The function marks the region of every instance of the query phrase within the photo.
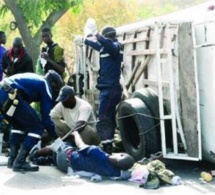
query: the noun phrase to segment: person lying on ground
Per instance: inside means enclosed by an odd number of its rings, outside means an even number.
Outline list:
[[[102,176],[103,177],[114,179],[123,179],[125,180],[130,178],[130,174],[129,169],[133,166],[134,162],[133,157],[126,153],[117,153],[109,154],[105,152],[98,146],[85,144],[78,131],[73,131],[70,137],[74,139],[74,146],[66,144],[62,140],[58,139],[51,145],[46,147],[39,150],[35,148],[30,155],[32,159],[36,158],[40,156],[44,156],[48,154],[54,156],[54,162],[58,169],[64,172],[68,173],[68,169],[70,174],[73,173],[82,176],[91,177],[91,180],[98,181],[102,180]]]

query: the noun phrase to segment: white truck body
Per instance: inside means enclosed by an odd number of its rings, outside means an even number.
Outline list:
[[[155,138],[155,144],[159,140],[161,145],[161,149],[164,158],[199,161],[205,159],[215,163],[215,146],[214,142],[215,134],[215,49],[215,10],[208,10],[209,5],[215,5],[214,0],[185,10],[148,20],[131,24],[117,28],[118,39],[124,46],[124,57],[122,67],[122,73],[121,82],[124,89],[124,103],[117,108],[131,111],[139,101],[139,92],[145,94],[144,89],[149,88],[153,90],[157,96],[152,102],[153,106],[157,104],[158,109],[153,111],[150,115],[159,121],[159,138]],[[98,105],[98,90],[94,87],[96,86],[99,67],[98,54],[89,48],[76,46],[76,74],[84,74],[84,91],[83,98],[86,98],[94,107],[96,112]],[[137,131],[139,143],[133,148],[133,146],[126,147],[126,140],[122,140],[126,150],[138,160],[144,157],[145,153],[137,147],[143,144],[145,148],[154,137],[151,135],[150,140],[145,134],[142,140],[142,132],[141,128],[145,124],[137,124]],[[128,113],[119,110],[118,119],[125,117],[130,117]],[[171,137],[168,136],[169,132],[166,125],[170,121],[171,129]],[[78,94],[80,87],[77,81],[75,88]],[[130,121],[139,121],[139,118],[134,118]],[[128,125],[131,130],[136,125]],[[126,125],[121,125],[122,129]],[[120,128],[120,132],[125,131]]]

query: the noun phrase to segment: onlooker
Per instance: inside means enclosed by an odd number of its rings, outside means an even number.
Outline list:
[[[32,158],[42,156],[49,154],[49,155],[53,152],[54,161],[57,167],[63,172],[67,172],[69,166],[71,173],[71,168],[74,173],[82,176],[86,176],[91,177],[92,180],[98,180],[96,181],[103,179],[100,177],[106,177],[116,179],[116,178],[121,179],[127,179],[131,176],[128,170],[132,167],[134,163],[134,159],[129,154],[125,153],[117,153],[110,155],[106,153],[97,146],[90,146],[84,143],[78,131],[74,131],[72,134],[76,147],[72,147],[64,143],[57,140],[51,145],[47,147],[38,150],[35,146],[34,152],[33,149],[31,154]]]
[[[116,125],[115,114],[116,116],[116,105],[120,102],[122,94],[122,88],[120,84],[121,66],[122,61],[123,57],[122,52],[122,46],[116,38],[116,31],[114,27],[108,26],[103,28],[101,34],[98,33],[96,25],[91,19],[86,23],[85,30],[89,34],[85,37],[89,37],[89,35],[93,35],[96,37],[96,41],[91,39],[85,38],[84,43],[99,52],[100,56],[100,65],[99,76],[97,82],[97,89],[100,90],[99,99],[100,102],[98,115],[99,119],[97,126],[97,131],[102,141],[109,140],[113,139],[115,131]]]
[[[2,63],[3,53],[7,50],[1,45],[4,44],[6,43],[6,36],[5,32],[1,31],[0,32],[0,81],[1,81],[3,77],[3,72]]]
[[[4,134],[3,139],[4,143],[3,141],[3,146],[1,146],[7,150],[9,144],[8,144],[10,131],[9,128],[10,130],[10,125],[8,125],[7,121],[6,121],[1,113],[0,114],[0,131]],[[6,36],[5,32],[1,31],[0,32],[0,82],[3,78],[3,73],[2,62],[3,54],[6,50],[6,48],[1,45],[6,43]]]
[[[50,28],[46,27],[42,29],[42,34],[41,34],[43,42],[48,46],[44,47],[43,46],[38,63],[36,68],[36,72],[39,74],[45,74],[50,70],[54,70],[63,77],[65,72],[65,67],[66,65],[64,61],[64,50],[56,43],[52,40],[52,33]]]
[[[85,143],[92,145],[92,144],[97,145],[101,142],[100,141],[96,131],[95,122],[96,120],[94,115],[93,112],[92,106],[86,101],[76,96],[74,91],[72,87],[65,85],[61,90],[58,97],[58,98],[55,100],[60,102],[51,110],[50,115],[53,122],[55,123],[56,131],[57,132],[59,137],[63,137],[64,136],[72,129],[79,129],[79,131]]]
[[[4,53],[2,62],[3,72],[7,75],[5,76],[10,76],[18,73],[33,72],[34,72],[33,62],[32,59],[27,52],[23,45],[23,42],[21,38],[20,37],[16,37],[13,41],[13,45],[11,49],[8,50]]]
[[[63,84],[61,76],[51,69],[44,77],[33,73],[25,73],[17,74],[3,79],[0,84],[0,109],[4,116],[12,125],[14,129],[11,129],[10,142],[10,155],[8,161],[8,167],[13,169],[15,171],[37,171],[39,167],[31,167],[26,161],[26,157],[28,156],[29,152],[34,145],[41,139],[41,136],[45,129],[54,139],[58,138],[58,137],[55,131],[55,127],[49,115],[50,111],[53,107],[53,93],[58,93]],[[37,115],[36,111],[32,108],[30,104],[32,102],[40,102],[40,108],[41,118]]]

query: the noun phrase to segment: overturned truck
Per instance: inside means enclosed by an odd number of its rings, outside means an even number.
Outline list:
[[[157,18],[116,28],[119,41],[124,45],[124,54],[122,66],[121,83],[123,87],[124,97],[118,106],[116,119],[125,150],[137,160],[147,157],[159,151],[162,151],[163,157],[171,159],[191,160],[196,161],[205,159],[215,163],[215,146],[214,142],[215,132],[215,66],[215,18],[212,10],[208,10],[209,2],[201,5],[178,12]],[[99,66],[98,53],[85,46],[84,47],[76,46],[76,75],[74,84],[77,94],[83,94],[82,97],[88,100],[94,108],[96,113],[99,104],[98,97],[98,92],[95,87],[97,80]]]

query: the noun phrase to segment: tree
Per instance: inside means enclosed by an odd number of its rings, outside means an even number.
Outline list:
[[[8,11],[10,11],[14,17],[15,22],[11,23],[17,27],[25,45],[31,57],[33,58],[34,64],[36,64],[36,61],[39,55],[40,47],[42,41],[40,35],[41,29],[46,26],[51,27],[70,9],[74,11],[77,10],[82,0],[37,0],[30,1],[22,0],[3,0],[4,4],[0,5],[1,6],[0,11],[2,17]]]

